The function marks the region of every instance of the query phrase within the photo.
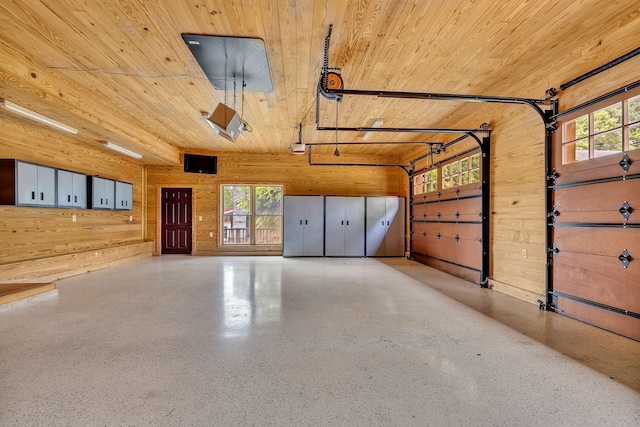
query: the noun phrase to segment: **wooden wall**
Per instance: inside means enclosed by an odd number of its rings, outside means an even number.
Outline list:
[[[245,254],[249,253],[272,254],[281,254],[281,247],[263,247],[221,246],[220,241],[220,184],[272,184],[283,185],[285,195],[383,195],[407,197],[408,185],[408,176],[401,168],[376,167],[309,166],[306,155],[283,154],[279,155],[250,155],[235,153],[220,153],[218,157],[218,175],[207,175],[184,173],[181,166],[147,166],[147,219],[146,238],[157,240],[154,253],[159,254],[160,237],[158,225],[160,189],[164,187],[193,188],[193,255]],[[333,156],[317,157],[314,153],[314,162],[337,162],[390,163],[388,158],[369,157],[351,158],[343,153],[337,161]]]
[[[33,281],[51,280],[112,265],[120,260],[150,254],[150,244],[143,242],[144,222],[143,196],[145,179],[143,166],[120,155],[113,154],[81,142],[78,135],[67,135],[26,121],[0,116],[0,158],[13,158],[88,174],[98,174],[104,177],[133,183],[134,211],[104,211],[96,210],[0,206],[0,282]],[[76,215],[77,221],[72,223],[72,215]]]

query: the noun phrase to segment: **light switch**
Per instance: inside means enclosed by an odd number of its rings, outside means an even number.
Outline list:
[[[209,232],[209,237],[213,237],[213,232]]]
[[[199,216],[199,221],[202,221],[203,219],[203,217],[201,216]]]
[[[76,222],[77,218],[77,217],[74,213],[72,216],[72,222]]]
[[[131,216],[129,216],[129,221],[132,222],[133,221],[133,217]]]

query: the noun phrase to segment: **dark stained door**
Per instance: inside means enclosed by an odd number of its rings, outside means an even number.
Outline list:
[[[192,190],[187,188],[162,188],[162,254],[190,254],[192,250]]]

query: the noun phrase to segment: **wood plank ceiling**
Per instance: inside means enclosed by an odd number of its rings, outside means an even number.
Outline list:
[[[8,0],[0,3],[0,96],[79,128],[78,141],[96,145],[107,139],[143,154],[143,163],[177,163],[180,151],[207,150],[214,152],[283,153],[297,137],[294,126],[302,120],[304,141],[323,142],[336,141],[333,132],[316,132],[314,102],[323,59],[324,38],[333,23],[329,66],[340,67],[346,88],[498,95],[542,98],[546,90],[636,48],[640,17],[640,5],[637,1],[581,0],[532,1],[512,0],[443,1],[401,0],[246,0],[224,1],[200,0]],[[215,134],[201,118],[202,112],[211,112],[226,96],[210,84],[180,36],[184,33],[263,38],[265,42],[274,86],[273,93],[244,93],[244,119],[251,124],[254,132],[244,132],[234,144]],[[375,118],[383,118],[385,127],[446,127],[461,120],[464,109],[452,102],[382,100],[350,97],[339,105],[339,126],[366,126]],[[367,141],[442,141],[443,135],[377,133]],[[407,146],[374,145],[345,148],[352,154],[399,155]],[[321,100],[321,124],[335,126],[335,102]],[[339,141],[362,141],[362,134],[343,134]],[[226,93],[241,111],[241,94]],[[1,117],[18,120],[9,113],[0,111]],[[467,127],[476,127],[481,123],[468,123]]]

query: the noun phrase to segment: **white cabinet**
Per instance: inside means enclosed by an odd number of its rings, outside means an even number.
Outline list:
[[[405,199],[397,197],[366,197],[366,256],[404,256],[405,224]]]
[[[327,196],[325,200],[325,256],[346,256],[350,257],[359,256],[364,256],[365,252],[365,197],[349,197]]]
[[[323,256],[324,252],[324,196],[284,196],[283,223],[283,256]]]
[[[0,164],[0,203],[7,205],[13,205],[47,207],[53,207],[55,204],[55,169],[48,167],[24,162],[13,159],[1,159]]]
[[[132,197],[133,186],[132,184],[118,181],[115,181],[115,210],[132,210],[133,206],[133,195]]]
[[[56,170],[57,180],[57,194],[56,207],[73,208],[86,208],[87,184],[87,180],[86,175],[74,172],[63,170]]]
[[[91,209],[114,209],[115,205],[115,182],[112,180],[103,178],[96,176],[90,176],[87,180],[89,192],[88,190],[89,197],[88,198],[91,204]]]

